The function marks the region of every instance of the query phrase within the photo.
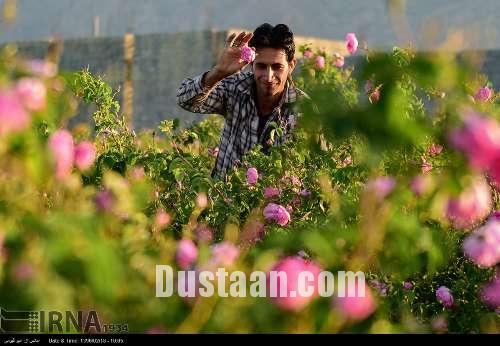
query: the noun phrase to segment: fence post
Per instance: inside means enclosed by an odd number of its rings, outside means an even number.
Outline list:
[[[123,104],[123,108],[124,114],[128,124],[132,127],[133,103],[133,71],[133,62],[135,46],[135,38],[134,34],[130,33],[126,33],[124,37],[124,51],[125,73],[124,83]]]

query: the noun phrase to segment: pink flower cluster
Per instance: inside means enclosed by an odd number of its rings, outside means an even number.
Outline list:
[[[413,289],[414,286],[412,282],[410,281],[405,281],[402,286],[405,291],[409,291],[409,290]]]
[[[303,55],[305,59],[306,58],[308,59],[310,58],[314,56],[312,55],[314,55],[312,51],[308,49],[308,50],[305,51]]]
[[[478,265],[482,267],[490,267],[495,265],[500,262],[500,221],[494,220],[489,220],[486,224],[475,231],[464,240],[463,244],[463,248],[465,255]]]
[[[423,195],[431,189],[432,185],[432,179],[430,176],[426,175],[418,175],[414,177],[410,183],[410,187],[414,194],[418,197],[422,196]]]
[[[226,241],[216,244],[211,247],[211,253],[212,255],[211,260],[211,264],[217,266],[224,266],[228,267],[234,264],[240,253],[239,248],[235,246],[235,245],[228,241]]]
[[[378,177],[367,182],[365,186],[365,190],[370,193],[375,195],[376,199],[380,201],[384,199],[388,195],[392,192],[396,184],[395,178],[387,176],[381,176],[383,177]]]
[[[364,87],[365,91],[365,92],[368,96],[370,103],[375,103],[379,101],[380,97],[380,87],[374,87],[374,86],[371,80],[367,80]]]
[[[29,111],[40,111],[44,109],[46,105],[46,87],[39,79],[26,77],[19,80],[16,85],[15,90],[19,98],[25,107]]]
[[[316,68],[319,69],[324,69],[325,67],[325,58],[323,56],[319,55],[316,57],[315,64]]]
[[[27,63],[27,68],[29,72],[36,76],[43,78],[49,78],[54,77],[57,73],[57,67],[54,63],[42,60],[36,59],[32,60]]]
[[[345,39],[346,43],[346,47],[349,53],[354,55],[357,50],[358,46],[358,41],[356,36],[355,33],[347,33]]]
[[[196,227],[196,228],[194,232],[196,238],[198,242],[206,243],[210,243],[213,239],[213,232],[208,226],[201,224]]]
[[[256,184],[258,180],[259,176],[259,174],[256,168],[252,167],[247,170],[247,175],[246,173],[247,179],[247,184],[252,186]]]
[[[286,282],[284,282],[285,279],[277,275],[276,288],[277,297],[272,298],[273,303],[281,309],[289,311],[297,311],[301,310],[311,302],[315,298],[318,296],[318,279],[321,269],[318,264],[304,259],[298,256],[291,256],[283,259],[274,265],[271,271],[282,272],[286,273]],[[313,286],[313,294],[309,296],[302,296],[298,294],[299,276],[301,272],[308,272],[312,274],[313,281],[308,283],[308,286]],[[286,285],[286,296],[280,295],[281,286]],[[270,285],[270,278],[268,275],[268,288]],[[293,290],[295,294],[291,293]]]
[[[449,199],[446,209],[446,216],[452,224],[454,228],[461,229],[468,228],[481,221],[489,214],[492,206],[491,191],[488,185],[484,179],[480,178],[475,180],[470,187],[461,192],[458,197]]]
[[[59,179],[64,179],[70,174],[74,164],[79,169],[83,171],[91,167],[95,161],[96,155],[96,151],[94,145],[88,141],[84,141],[75,146],[73,138],[70,132],[64,129],[63,130],[59,130],[53,133],[49,139],[48,146],[51,153],[55,160],[56,166],[56,177]]]
[[[268,199],[279,196],[281,193],[280,189],[278,188],[270,187],[266,187],[263,193],[265,198]]]
[[[46,105],[46,87],[39,79],[27,77],[19,79],[12,89],[8,89],[0,90],[0,135],[19,132],[24,130],[29,126],[31,119],[29,112],[40,111],[44,109]]]
[[[176,260],[179,267],[183,269],[187,269],[197,260],[198,254],[198,248],[192,240],[188,239],[183,239],[178,242],[177,246],[176,255]]]
[[[454,147],[464,153],[472,167],[481,170],[488,170],[500,157],[500,124],[496,121],[492,119],[484,117],[477,113],[473,112],[469,112],[464,118],[464,124],[463,128],[453,131],[450,136],[450,140]]]
[[[483,87],[479,88],[474,97],[475,100],[481,102],[486,102],[490,100],[493,94],[493,90],[486,86]]]
[[[31,119],[28,113],[24,108],[22,103],[17,95],[11,91],[0,91],[0,135],[6,135],[4,134],[14,133],[22,131],[28,127],[31,121]]]
[[[445,286],[440,286],[436,291],[436,297],[439,302],[446,308],[448,308],[448,309],[452,307],[454,303],[454,298],[449,288]]]
[[[256,55],[255,50],[250,47],[246,45],[241,48],[241,60],[242,60],[248,63],[252,63],[255,59]]]
[[[158,227],[164,227],[170,223],[172,219],[171,218],[170,214],[169,214],[163,209],[159,209],[156,214],[155,217],[155,225]]]
[[[280,205],[274,203],[270,203],[264,208],[263,212],[265,219],[269,221],[273,221],[282,226],[284,226],[288,224],[290,220],[290,215],[287,209]]]
[[[217,147],[213,148],[209,148],[207,149],[207,153],[208,155],[213,157],[217,157],[219,152],[219,148]]]
[[[426,174],[430,172],[433,168],[433,167],[432,163],[427,160],[423,155],[422,158],[422,163],[421,167],[422,173]]]
[[[376,309],[376,302],[370,289],[364,282],[360,283],[360,281],[356,280],[355,285],[355,295],[350,297],[347,290],[344,298],[339,296],[334,299],[334,304],[339,310],[342,316],[346,319],[354,321],[360,321],[369,317]],[[362,286],[361,294],[358,292],[361,284]],[[363,290],[365,294],[362,294]]]
[[[427,151],[430,156],[436,156],[440,154],[442,152],[443,148],[441,145],[433,143],[428,147]]]
[[[341,55],[337,53],[332,57],[334,57],[333,64],[338,68],[340,68],[344,66],[345,62],[344,56]]]
[[[497,313],[500,308],[500,277],[497,273],[497,277],[496,275],[491,282],[482,287],[481,292],[481,298],[485,304],[486,304],[497,311]]]

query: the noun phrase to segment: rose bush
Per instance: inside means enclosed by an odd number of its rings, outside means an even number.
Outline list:
[[[96,310],[107,322],[128,323],[130,331],[205,332],[481,332],[499,331],[496,267],[498,263],[498,226],[487,217],[500,207],[496,188],[498,108],[494,89],[473,98],[485,82],[469,64],[452,56],[420,54],[399,47],[388,53],[371,52],[356,62],[307,47],[301,47],[300,73],[295,81],[311,98],[296,106],[301,110],[289,142],[264,154],[259,146],[247,154],[224,181],[210,178],[223,120],[215,115],[189,128],[179,129],[177,120],[164,120],[157,130],[137,133],[129,128],[109,85],[89,72],[37,73],[52,69],[50,63],[28,61],[11,54],[1,55],[0,73],[4,82],[0,94],[0,305],[7,310]],[[220,266],[247,272],[284,268],[295,277],[304,267],[332,271],[365,271],[367,297],[314,297],[278,300],[263,297],[155,298],[155,266],[159,263],[199,271]],[[94,103],[93,131],[84,125],[64,129],[77,101]],[[355,35],[346,36],[349,52],[360,56]]]

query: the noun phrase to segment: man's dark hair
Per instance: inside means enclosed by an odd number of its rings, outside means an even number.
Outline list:
[[[273,27],[270,23],[265,23],[260,26],[254,31],[253,36],[248,45],[256,49],[263,48],[269,48],[282,49],[286,52],[287,60],[289,63],[294,58],[295,50],[295,46],[293,34],[286,24],[279,24]]]

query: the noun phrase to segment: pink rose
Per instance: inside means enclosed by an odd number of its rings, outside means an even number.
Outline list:
[[[301,181],[298,177],[294,176],[293,176],[289,178],[291,179],[290,180],[293,185],[301,186],[299,185],[301,185]]]
[[[422,158],[422,165],[421,167],[422,173],[426,174],[430,172],[433,168],[432,163],[428,162],[423,156]]]
[[[396,184],[394,177],[385,176],[381,176],[383,177],[378,177],[367,182],[365,186],[366,191],[368,191],[376,196],[379,201],[383,200],[386,196],[390,194],[394,188]]]
[[[95,160],[96,156],[96,151],[94,146],[92,142],[87,141],[83,141],[77,145],[74,149],[74,158],[76,167],[82,171],[86,170],[92,166]]]
[[[450,135],[450,140],[454,147],[464,153],[472,167],[479,169],[488,169],[500,156],[500,125],[496,120],[480,116],[478,113],[470,112],[465,116],[463,129],[453,131]]]
[[[176,255],[176,261],[180,268],[185,269],[189,268],[196,260],[198,256],[198,250],[196,246],[192,240],[188,239],[183,239],[178,242],[177,246]]]
[[[436,156],[440,154],[442,152],[443,148],[441,145],[433,143],[434,144],[431,144],[427,150],[427,151],[430,156]]]
[[[240,237],[241,243],[246,246],[251,245],[263,239],[265,235],[266,231],[265,225],[260,222],[261,221],[256,220],[252,220],[247,222],[244,227]]]
[[[281,193],[279,188],[270,187],[266,187],[264,190],[264,198],[268,199],[271,198],[281,195],[279,194]]]
[[[365,84],[364,89],[365,93],[368,94],[372,92],[373,88],[374,87],[372,82],[371,80],[367,80]]]
[[[290,215],[288,211],[282,206],[277,204],[271,203],[269,203],[264,209],[263,213],[266,220],[270,221],[274,221],[280,225],[283,226],[287,225],[290,220]]]
[[[493,93],[491,89],[488,87],[486,86],[479,88],[474,97],[475,101],[486,102],[492,97]]]
[[[256,55],[255,50],[246,45],[241,48],[241,60],[242,60],[248,63],[252,63],[255,59]]]
[[[380,97],[380,89],[376,88],[369,96],[369,100],[371,103],[375,103],[379,101]]]
[[[406,291],[408,291],[412,289],[413,287],[413,283],[409,281],[405,281],[403,284],[403,289]]]
[[[257,183],[259,176],[257,169],[253,167],[252,167],[247,170],[247,184],[250,185],[254,185]]]
[[[132,169],[130,174],[133,179],[136,180],[140,180],[145,177],[145,172],[144,167],[139,165],[140,166],[136,166]]]
[[[444,332],[448,331],[448,324],[447,320],[445,316],[439,316],[431,321],[431,326],[434,332]]]
[[[500,155],[490,166],[488,172],[490,180],[490,181],[495,188],[496,190],[500,191]]]
[[[333,64],[338,68],[340,68],[344,66],[345,62],[343,55],[335,54]]]
[[[161,228],[167,225],[171,222],[171,216],[163,209],[159,209],[156,214],[155,219],[155,225]]]
[[[209,148],[207,149],[207,153],[208,155],[213,157],[217,157],[219,152],[219,148],[217,147],[213,148],[215,149]]]
[[[0,135],[6,135],[4,134],[19,132],[25,130],[29,126],[31,119],[29,115],[25,110],[21,102],[16,94],[9,91],[0,91]]]
[[[14,280],[18,282],[22,282],[30,280],[34,278],[36,273],[35,269],[31,263],[27,262],[20,262],[15,265],[12,269],[12,275]]]
[[[370,287],[374,288],[378,293],[379,295],[383,297],[387,296],[388,285],[386,283],[376,280],[370,280],[369,283]]]
[[[344,158],[341,162],[341,167],[344,168],[351,165],[353,162],[352,156],[350,155],[348,155],[348,156]]]
[[[311,192],[309,190],[305,189],[301,190],[299,194],[301,194],[299,195],[305,198],[309,198],[311,196]]]
[[[316,67],[319,69],[324,69],[325,67],[325,58],[322,56],[317,56],[315,62]]]
[[[310,50],[306,50],[303,55],[305,59],[306,58],[308,59],[311,58],[313,56],[313,52]]]
[[[238,257],[240,252],[238,247],[227,241],[222,242],[212,246],[211,251],[212,254],[211,263],[217,266],[221,265],[227,267],[232,266]]]
[[[42,60],[38,60],[36,59],[28,62],[27,67],[30,72],[35,75],[39,77],[43,77],[50,78],[55,76],[57,72],[57,66],[53,63]]]
[[[481,227],[466,238],[463,243],[463,249],[466,256],[479,266],[484,267],[490,267],[495,265],[500,262],[500,221],[495,220],[491,220]]]
[[[15,90],[26,109],[30,111],[40,111],[44,109],[46,105],[46,88],[44,84],[39,80],[34,78],[26,78],[26,77],[19,80],[16,85]]]
[[[198,194],[196,200],[196,204],[198,208],[203,209],[207,207],[208,203],[208,196],[203,192],[202,192]]]
[[[411,189],[416,196],[419,197],[426,193],[431,187],[432,181],[430,176],[418,175],[411,180],[410,187]]]
[[[271,281],[271,274],[268,272],[268,289],[271,290],[271,285],[275,285],[274,288],[276,293],[276,297],[271,297],[273,303],[281,309],[289,311],[300,311],[318,296],[318,279],[321,268],[314,262],[305,260],[297,256],[293,256],[282,259],[270,270],[276,272],[276,282]],[[299,291],[299,274],[309,272],[312,278],[312,282],[308,280],[309,274],[302,274],[304,281],[305,287],[302,287],[307,291],[311,291],[311,296],[301,295]],[[281,296],[281,287],[286,285],[285,295]],[[286,278],[279,275],[280,271],[286,274]]]
[[[496,310],[500,309],[500,277],[496,277],[488,284],[484,286],[481,291],[481,298],[485,304]]]
[[[62,130],[58,130],[51,135],[48,145],[51,152],[56,162],[56,177],[59,179],[63,179],[67,177],[71,172],[73,166],[74,156],[74,145],[73,138],[70,132],[64,129]]]
[[[439,302],[446,308],[448,308],[448,309],[452,307],[454,303],[454,299],[450,289],[445,286],[440,286],[436,291],[436,297]]]
[[[116,198],[112,192],[112,191],[108,190],[107,188],[96,193],[94,197],[94,202],[96,207],[99,212],[110,212],[113,208],[114,205],[116,201]]]
[[[145,334],[167,334],[167,330],[162,326],[161,325],[157,325],[150,328],[145,331]]]
[[[357,50],[358,46],[358,41],[356,37],[355,33],[348,33],[345,38],[346,42],[346,47],[348,51],[350,54],[354,54]]]
[[[357,279],[355,282],[355,292],[354,296],[349,296],[349,291],[347,288],[345,293],[345,297],[341,297],[339,296],[334,298],[334,302],[337,307],[344,318],[355,321],[359,321],[363,320],[367,318],[375,311],[376,307],[376,303],[371,292],[370,288],[363,282],[364,292],[358,292],[359,283]]]
[[[482,179],[478,179],[469,187],[463,191],[458,197],[449,199],[448,201],[446,213],[449,220],[452,224],[454,228],[461,229],[468,228],[481,221],[489,215],[492,205],[491,191],[487,183]]]
[[[364,87],[365,92],[368,96],[369,100],[371,103],[375,103],[379,101],[380,97],[380,87],[375,88],[371,80],[367,80]]]
[[[500,210],[495,210],[497,211],[492,212],[489,218],[489,220],[493,220],[500,221]]]
[[[210,228],[205,225],[198,225],[196,229],[195,230],[195,235],[198,242],[210,243],[213,239],[213,232]]]

